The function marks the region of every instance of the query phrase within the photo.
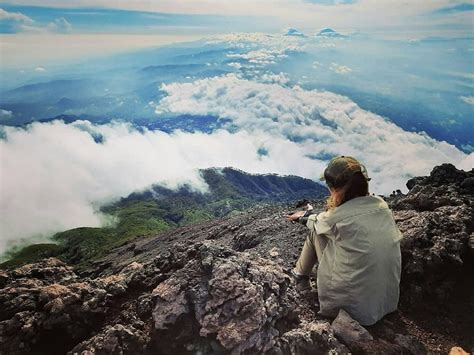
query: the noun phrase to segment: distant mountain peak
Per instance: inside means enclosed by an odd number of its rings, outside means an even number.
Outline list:
[[[316,35],[316,36],[321,37],[341,38],[343,38],[348,37],[335,31],[334,29],[330,28],[322,28]]]
[[[336,31],[330,28],[325,28],[321,30],[320,31],[319,33],[321,34],[324,33],[336,33]]]
[[[302,33],[302,32],[297,29],[293,28],[287,28],[285,34],[283,35],[287,36],[304,37],[306,37],[306,35]]]

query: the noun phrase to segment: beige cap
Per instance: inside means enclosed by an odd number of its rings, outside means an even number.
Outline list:
[[[354,158],[349,156],[339,156],[333,158],[329,163],[323,174],[321,176],[320,180],[325,181],[329,186],[339,187],[343,186],[347,183],[354,173],[361,172],[368,182],[372,179],[368,175],[366,167]]]

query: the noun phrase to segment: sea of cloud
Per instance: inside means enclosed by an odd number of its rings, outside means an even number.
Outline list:
[[[0,141],[1,176],[0,193],[1,230],[0,239],[0,254],[12,245],[34,240],[41,240],[56,232],[80,226],[100,226],[108,221],[98,210],[98,206],[138,190],[142,190],[156,183],[174,189],[186,184],[196,190],[205,192],[207,187],[198,172],[199,168],[234,166],[253,173],[267,172],[313,176],[324,167],[319,163],[313,164],[310,158],[304,158],[304,152],[301,147],[281,137],[276,137],[260,132],[251,133],[246,131],[231,133],[225,130],[218,130],[211,134],[176,132],[169,134],[160,131],[138,130],[125,123],[113,123],[105,125],[94,125],[86,121],[65,124],[62,120],[49,123],[33,123],[25,129],[5,127],[4,132],[6,139]],[[257,153],[263,147],[271,152],[265,157]]]
[[[233,74],[224,76],[204,79],[188,83],[175,83],[161,86],[167,95],[157,106],[157,111],[184,114],[211,115],[232,120],[229,124],[251,134],[268,134],[272,139],[287,140],[299,147],[303,155],[292,159],[300,159],[304,156],[313,158],[313,163],[327,161],[327,157],[342,154],[354,156],[366,164],[373,176],[372,191],[378,193],[388,193],[397,188],[403,189],[408,178],[428,174],[432,167],[441,163],[450,162],[461,168],[468,169],[474,167],[474,154],[467,155],[451,144],[435,140],[423,133],[407,132],[385,118],[360,108],[357,104],[346,97],[329,92],[303,89],[297,85],[292,87],[279,83],[265,83],[245,79]],[[312,174],[310,178],[318,177]]]
[[[161,90],[167,94],[156,106],[157,115],[166,112],[178,114],[210,115],[231,121],[222,128],[209,133],[175,131],[171,133],[142,129],[138,130],[126,123],[95,125],[83,120],[68,125],[61,121],[46,123],[34,123],[24,128],[3,127],[5,139],[0,140],[1,171],[0,176],[0,208],[1,218],[0,253],[13,244],[26,240],[45,238],[55,232],[81,226],[101,226],[108,220],[98,210],[99,206],[135,191],[145,189],[155,182],[173,189],[187,184],[196,190],[206,192],[206,186],[197,170],[201,168],[231,166],[255,173],[294,174],[318,180],[330,156],[342,154],[354,156],[365,163],[372,178],[371,191],[377,193],[388,193],[397,188],[403,189],[408,178],[419,175],[426,175],[437,164],[451,162],[459,168],[470,169],[474,164],[474,154],[467,155],[448,143],[437,141],[424,134],[406,132],[385,118],[362,109],[347,97],[324,91],[306,90],[298,86],[291,86],[284,74],[262,77],[251,80],[233,74],[190,82],[162,85]]]

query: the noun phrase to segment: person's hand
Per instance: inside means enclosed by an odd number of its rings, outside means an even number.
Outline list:
[[[286,216],[287,220],[291,221],[295,221],[299,219],[301,217],[305,215],[305,211],[298,211],[290,215],[288,215]]]

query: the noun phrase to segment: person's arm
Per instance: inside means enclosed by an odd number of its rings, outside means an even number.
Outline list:
[[[299,217],[297,221],[303,224],[303,225],[307,225],[307,222],[310,215],[314,214],[316,213],[312,210],[314,209],[310,209],[306,211],[305,214],[300,217]]]
[[[286,216],[287,220],[292,221],[294,222],[299,220],[303,215],[304,217],[305,211],[298,211],[296,212],[295,212],[290,215],[288,215]]]
[[[312,207],[309,203],[307,206],[307,210],[305,211],[299,211],[287,216],[287,219],[291,221],[296,221],[306,225],[307,220],[310,215],[315,214],[313,210],[313,205]]]

